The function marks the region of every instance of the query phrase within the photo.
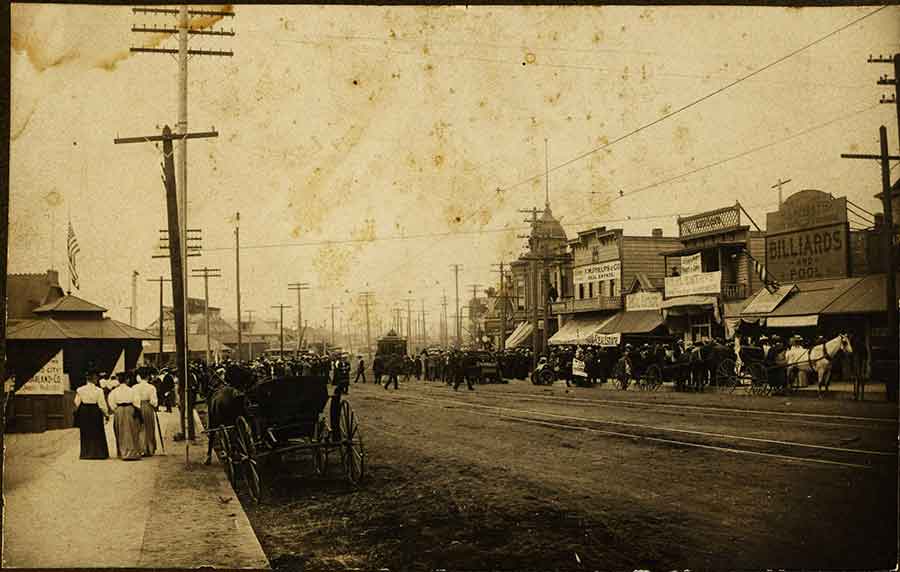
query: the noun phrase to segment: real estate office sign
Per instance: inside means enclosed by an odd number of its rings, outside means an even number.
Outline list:
[[[845,277],[848,273],[849,249],[849,232],[847,218],[846,197],[834,198],[830,194],[815,190],[804,190],[789,197],[778,211],[767,215],[766,255],[766,269],[778,280],[787,282],[823,278]]]

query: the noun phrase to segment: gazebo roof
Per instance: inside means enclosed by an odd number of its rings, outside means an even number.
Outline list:
[[[7,334],[7,340],[70,340],[74,339],[95,340],[154,340],[159,338],[148,332],[109,318],[102,318],[97,320],[69,319],[62,317],[43,317],[24,321],[11,326]]]

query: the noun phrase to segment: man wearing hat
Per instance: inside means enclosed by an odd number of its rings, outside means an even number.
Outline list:
[[[787,372],[790,378],[791,372],[796,372],[797,376],[797,385],[803,387],[808,386],[807,371],[798,365],[808,360],[809,355],[809,351],[802,346],[803,338],[798,335],[793,335],[790,339],[790,347],[787,351],[785,356],[788,367]]]

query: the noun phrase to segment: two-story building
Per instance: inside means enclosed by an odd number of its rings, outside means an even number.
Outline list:
[[[725,336],[725,316],[738,316],[748,297],[763,285],[753,261],[762,262],[765,258],[765,232],[751,230],[749,225],[742,224],[741,217],[743,210],[738,202],[734,205],[678,219],[680,248],[661,252],[666,270],[664,297],[662,304],[664,319],[669,330],[681,335],[686,342]]]
[[[626,307],[626,295],[641,292],[648,294],[661,291],[666,272],[660,252],[675,249],[681,244],[676,237],[664,237],[662,229],[654,229],[651,236],[627,236],[623,230],[600,227],[580,232],[570,241],[572,286],[571,292],[552,305],[552,312],[559,317],[559,331],[551,340],[552,344],[598,343],[598,334],[609,334],[603,340],[612,340],[611,345],[617,345],[622,335],[653,335],[663,323],[658,308],[649,307],[646,300],[639,308],[635,297],[631,308]]]

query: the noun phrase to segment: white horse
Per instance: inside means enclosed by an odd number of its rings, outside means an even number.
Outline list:
[[[821,344],[815,345],[809,349],[788,349],[785,355],[788,377],[793,372],[816,372],[818,379],[817,393],[821,396],[823,389],[827,392],[829,388],[834,358],[841,352],[852,354],[853,350],[848,334],[841,334],[836,337]]]

